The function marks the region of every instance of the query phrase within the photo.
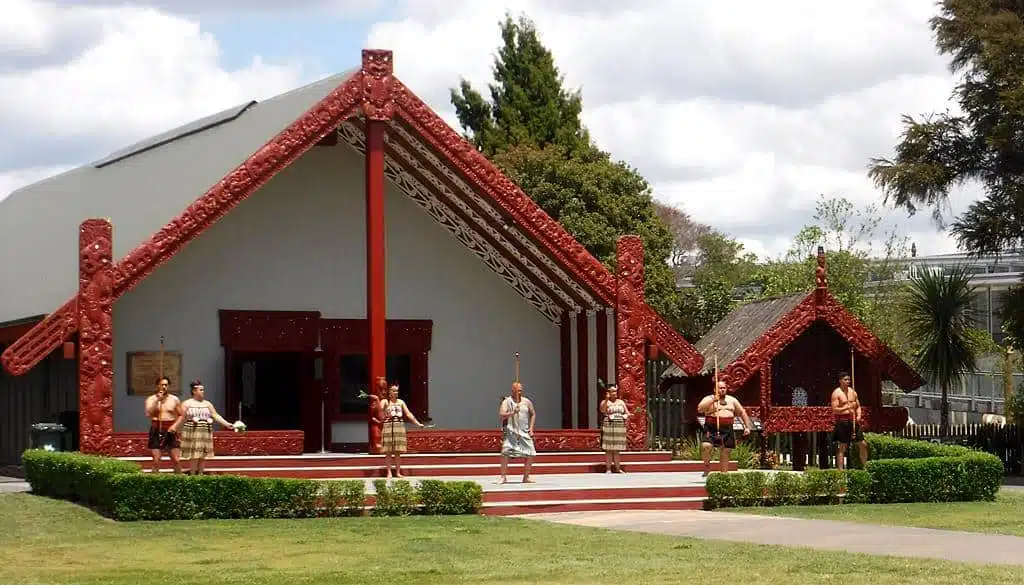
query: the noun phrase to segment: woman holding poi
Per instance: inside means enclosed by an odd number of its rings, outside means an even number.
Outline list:
[[[626,403],[618,397],[618,391],[616,386],[612,385],[606,389],[606,396],[599,406],[602,417],[600,430],[601,434],[601,447],[606,453],[606,473],[624,473],[621,462],[621,452],[626,449],[626,421],[631,415],[628,410]]]
[[[395,477],[403,477],[400,468],[400,453],[407,452],[407,437],[405,423],[406,418],[420,428],[424,427],[408,408],[404,400],[399,398],[399,385],[395,383],[389,386],[387,398],[380,402],[381,418],[383,422],[382,437],[382,450],[385,456],[385,463],[387,470],[386,476],[389,480],[392,476],[392,460],[395,472]]]
[[[213,422],[217,422],[226,428],[237,432],[245,430],[245,425],[240,420],[233,424],[229,422],[220,415],[212,403],[205,399],[205,388],[201,381],[197,379],[190,383],[191,397],[183,402],[181,406],[183,417],[181,437],[181,458],[190,462],[190,473],[194,475],[203,474],[206,459],[214,457],[213,430]]]

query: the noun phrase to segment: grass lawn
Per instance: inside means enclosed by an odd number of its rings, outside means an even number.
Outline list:
[[[889,525],[907,526],[1024,536],[1024,490],[1000,490],[995,502],[922,503],[877,505],[857,504],[834,506],[791,506],[723,509],[721,511],[801,518],[833,520]]]
[[[410,585],[466,583],[483,584],[665,584],[715,582],[727,578],[767,585],[854,582],[908,585],[946,584],[1020,584],[1020,567],[995,567],[725,543],[568,526],[506,518],[466,517],[354,518],[260,521],[209,521],[118,524],[75,505],[24,494],[0,495],[0,584],[17,584],[227,584],[400,583]]]

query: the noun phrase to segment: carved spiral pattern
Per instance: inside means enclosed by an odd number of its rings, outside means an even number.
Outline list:
[[[84,453],[104,454],[112,451],[113,415],[113,343],[112,312],[114,297],[112,226],[108,220],[91,219],[84,222],[80,228],[80,238],[78,314],[78,327],[80,343],[79,376],[80,449]]]
[[[627,422],[627,445],[629,449],[645,449],[647,427],[646,412],[645,341],[647,337],[646,319],[647,315],[644,304],[643,243],[639,236],[621,236],[617,242],[617,254],[618,278],[616,314],[618,340],[616,350],[616,374],[619,394],[626,403],[632,415]]]
[[[418,453],[484,453],[500,451],[502,438],[501,431],[461,430],[431,430],[427,431],[409,430],[407,436],[409,450]],[[566,452],[593,451],[600,450],[599,430],[537,430],[534,436],[535,447],[538,452]]]

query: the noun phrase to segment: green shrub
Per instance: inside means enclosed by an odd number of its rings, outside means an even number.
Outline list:
[[[323,508],[326,516],[360,516],[365,514],[366,494],[366,486],[362,480],[340,480],[326,482],[323,498]]]
[[[434,479],[427,479],[420,482],[418,488],[419,499],[422,504],[422,513],[432,515],[450,515],[473,514],[478,513],[482,505],[482,488],[478,483],[470,481],[453,481],[447,482]]]
[[[32,450],[24,453],[26,475],[35,494],[90,504],[104,514],[121,521],[195,519],[304,518],[320,516],[359,516],[365,514],[366,488],[363,480],[322,481],[219,475],[198,476],[142,473],[139,465],[105,457]],[[373,515],[407,515],[420,511],[420,500],[425,501],[421,511],[431,514],[469,514],[478,512],[482,504],[482,488],[478,483],[466,481],[447,482],[426,479],[415,489],[408,481],[397,481],[390,485],[382,479],[373,483],[377,491]]]
[[[870,434],[866,436],[869,447],[869,461],[866,467],[872,478],[872,501],[879,503],[918,502],[993,501],[1001,485],[1004,471],[1002,461],[995,455],[957,445],[942,445],[923,441]]]
[[[92,506],[106,507],[109,491],[106,484],[111,477],[117,474],[141,474],[141,467],[136,463],[104,457],[65,452],[54,452],[31,448],[23,453],[23,462],[26,478],[33,493],[44,496],[75,501]]]
[[[736,473],[712,473],[706,480],[707,498],[705,508],[795,505],[828,503],[835,504],[846,502],[853,503],[866,501],[871,485],[869,474],[861,470],[811,470],[803,473],[780,472],[770,473],[755,471]]]
[[[395,480],[389,485],[386,479],[378,479],[373,481],[375,493],[375,502],[372,515],[377,516],[407,516],[413,513],[419,505],[417,493],[410,482],[406,480]]]

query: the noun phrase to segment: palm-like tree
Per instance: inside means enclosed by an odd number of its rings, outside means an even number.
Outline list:
[[[948,390],[965,375],[976,368],[977,347],[970,333],[975,321],[971,306],[974,287],[970,285],[970,277],[963,266],[957,266],[951,270],[931,272],[927,269],[912,277],[901,304],[907,331],[916,348],[913,355],[914,366],[919,372],[941,388],[941,411],[940,438],[948,437],[949,421]]]

